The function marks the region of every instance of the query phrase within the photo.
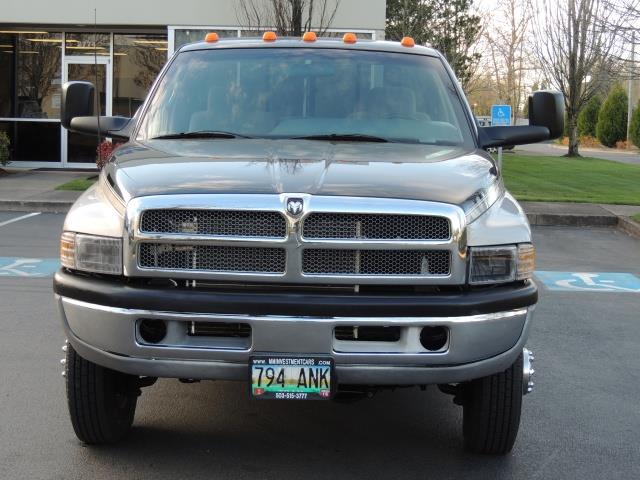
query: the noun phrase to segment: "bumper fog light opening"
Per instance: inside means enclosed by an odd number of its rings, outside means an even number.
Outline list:
[[[140,337],[147,343],[154,344],[160,343],[166,337],[167,331],[166,321],[154,319],[144,319],[139,322],[139,326],[138,328]]]
[[[438,351],[443,349],[447,343],[448,339],[448,329],[441,326],[427,326],[422,328],[420,335],[420,343],[427,351]]]

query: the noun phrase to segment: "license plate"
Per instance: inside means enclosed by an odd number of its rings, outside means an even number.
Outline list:
[[[333,387],[333,359],[325,357],[306,357],[270,356],[250,357],[251,397],[259,399],[306,400],[323,400],[331,398]]]

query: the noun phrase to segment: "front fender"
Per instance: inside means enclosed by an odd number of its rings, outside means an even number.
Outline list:
[[[527,243],[531,242],[531,229],[526,215],[521,207],[511,194],[507,192],[502,198],[497,201],[482,215],[467,227],[467,240],[468,246],[478,246],[512,244]]]

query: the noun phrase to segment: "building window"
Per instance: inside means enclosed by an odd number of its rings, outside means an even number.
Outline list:
[[[110,56],[110,34],[102,32],[103,33],[67,33],[65,43],[65,55],[70,56],[92,56],[96,55],[101,56]]]
[[[60,114],[61,70],[61,55],[62,35],[58,33],[35,32],[0,33],[0,118],[58,119]]]
[[[132,35],[114,34],[113,102],[112,113],[119,116],[132,117],[145,98],[151,86],[167,59],[167,35]]]
[[[60,162],[61,158],[60,141],[60,122],[41,121],[0,120],[0,131],[6,132],[9,137],[11,144],[11,157],[12,161]]]
[[[176,29],[175,32],[174,49],[177,50],[184,45],[190,43],[203,41],[207,33],[215,31],[220,38],[238,37],[238,29],[221,29],[213,27],[209,29]]]

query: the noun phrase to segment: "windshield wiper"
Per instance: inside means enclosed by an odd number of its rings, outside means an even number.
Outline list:
[[[163,139],[205,139],[209,138],[214,139],[218,138],[221,139],[247,138],[251,138],[251,137],[235,133],[223,131],[208,131],[204,130],[202,131],[196,131],[168,134],[152,137],[152,140]]]
[[[332,134],[321,134],[304,136],[292,137],[292,139],[317,140],[324,141],[322,140],[331,141],[348,141],[371,142],[386,143],[392,141],[386,138],[371,135],[361,134],[338,134],[334,133]]]

